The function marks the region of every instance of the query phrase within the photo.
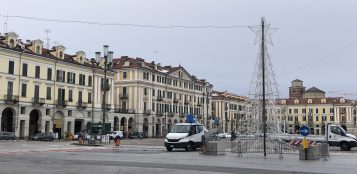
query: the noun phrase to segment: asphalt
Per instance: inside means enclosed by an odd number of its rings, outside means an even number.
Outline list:
[[[210,156],[202,155],[199,150],[191,152],[185,152],[184,150],[178,149],[173,152],[167,152],[163,146],[163,139],[147,139],[145,140],[122,140],[122,147],[117,151],[112,150],[113,144],[106,144],[100,147],[91,147],[75,146],[71,144],[74,142],[0,142],[0,173],[147,173],[236,173],[353,173],[355,174],[357,170],[357,149],[347,152],[342,152],[335,148],[330,149],[330,157],[326,160],[302,161],[298,159],[298,154],[284,154],[284,159],[279,159],[279,156],[275,154],[269,155],[265,159],[262,154],[243,154],[243,157],[238,157],[239,154],[228,152],[224,155],[216,156]]]

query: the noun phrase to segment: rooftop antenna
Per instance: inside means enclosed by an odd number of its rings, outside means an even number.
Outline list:
[[[49,49],[50,45],[49,33],[51,33],[51,30],[49,29],[45,29],[46,37],[46,48]]]
[[[7,33],[8,19],[8,13],[5,18],[6,18],[4,24],[4,33]]]
[[[57,41],[55,41],[54,44],[54,46],[57,46],[61,44]]]

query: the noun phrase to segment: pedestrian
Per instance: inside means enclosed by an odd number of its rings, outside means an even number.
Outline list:
[[[79,144],[83,144],[83,135],[84,134],[80,133],[79,132],[78,139]]]
[[[237,137],[234,131],[235,130],[232,130],[231,135],[231,141],[235,140]]]

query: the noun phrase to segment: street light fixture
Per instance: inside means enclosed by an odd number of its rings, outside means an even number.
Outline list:
[[[207,117],[206,115],[206,120],[205,122],[205,117],[203,117],[203,124],[208,128],[210,128],[208,117],[209,117],[209,109],[208,111],[209,103],[209,96],[211,92],[211,88],[209,88],[209,84],[207,81],[206,86],[206,92],[205,90],[206,94],[206,109]]]
[[[103,46],[104,60],[103,66],[104,70],[104,77],[103,84],[102,88],[103,92],[102,107],[103,117],[102,134],[105,133],[105,125],[106,109],[107,111],[106,104],[106,92],[108,88],[107,73],[108,70],[111,66],[112,65],[113,53],[112,51],[107,51],[109,50],[109,46],[107,45],[105,45]],[[96,60],[100,65],[101,63],[101,53],[99,52],[95,52]]]

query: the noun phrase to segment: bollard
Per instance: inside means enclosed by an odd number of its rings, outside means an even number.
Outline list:
[[[306,136],[303,140],[303,146],[305,153],[305,160],[308,160],[307,153],[308,148],[309,144],[307,138],[306,140]]]

